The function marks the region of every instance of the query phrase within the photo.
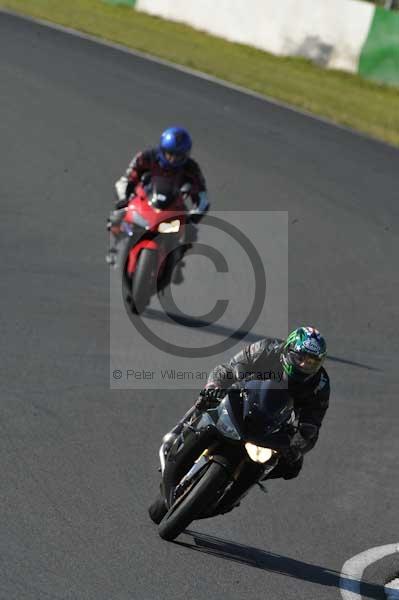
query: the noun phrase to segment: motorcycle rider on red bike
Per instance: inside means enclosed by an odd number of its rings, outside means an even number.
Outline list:
[[[138,153],[131,162],[125,174],[116,182],[115,187],[118,199],[115,206],[115,210],[111,213],[108,223],[108,228],[116,224],[121,217],[121,209],[125,208],[138,183],[148,174],[149,178],[159,176],[173,179],[176,187],[180,188],[187,183],[190,187],[190,196],[194,207],[189,212],[190,230],[186,240],[187,243],[195,241],[197,236],[197,230],[196,226],[209,208],[205,179],[197,162],[190,158],[192,143],[191,137],[187,130],[181,127],[170,127],[162,133],[159,146]],[[174,275],[174,282],[178,284],[182,279],[183,260],[179,260],[176,266],[176,271]],[[113,265],[115,248],[111,248],[106,261]]]

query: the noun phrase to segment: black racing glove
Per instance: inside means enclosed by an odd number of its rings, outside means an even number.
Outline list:
[[[206,410],[213,407],[217,406],[226,394],[226,390],[218,387],[204,388],[200,393],[198,399],[195,404],[195,407],[199,410]]]

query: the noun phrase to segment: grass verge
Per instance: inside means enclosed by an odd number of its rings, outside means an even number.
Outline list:
[[[391,87],[370,82],[358,76],[338,71],[328,71],[318,67],[306,59],[277,57],[268,53],[243,45],[231,43],[195,30],[187,26],[170,22],[135,11],[128,7],[109,5],[99,0],[0,0],[0,7],[6,8],[71,27],[213,75],[308,111],[399,146],[399,90]]]

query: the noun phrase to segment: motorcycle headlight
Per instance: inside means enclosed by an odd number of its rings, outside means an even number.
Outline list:
[[[181,220],[177,219],[169,222],[163,222],[158,225],[158,232],[161,233],[176,233],[179,231],[180,227],[180,221]]]
[[[273,450],[271,449],[255,445],[251,443],[246,443],[245,446],[248,454],[252,461],[259,463],[265,463],[270,460],[273,455]]]

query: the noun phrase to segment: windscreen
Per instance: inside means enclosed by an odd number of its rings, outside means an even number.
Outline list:
[[[174,201],[178,194],[179,190],[174,177],[168,177],[154,176],[148,186],[147,191],[150,203],[154,208],[161,209],[165,209]]]
[[[292,417],[293,411],[293,403],[289,396],[288,391],[285,386],[269,380],[267,381],[252,381],[246,384],[242,394],[243,399],[242,412],[242,422],[244,435],[247,440],[257,444],[267,446],[268,442],[272,446],[284,446],[289,444],[289,438],[285,432],[285,425],[289,422]]]

